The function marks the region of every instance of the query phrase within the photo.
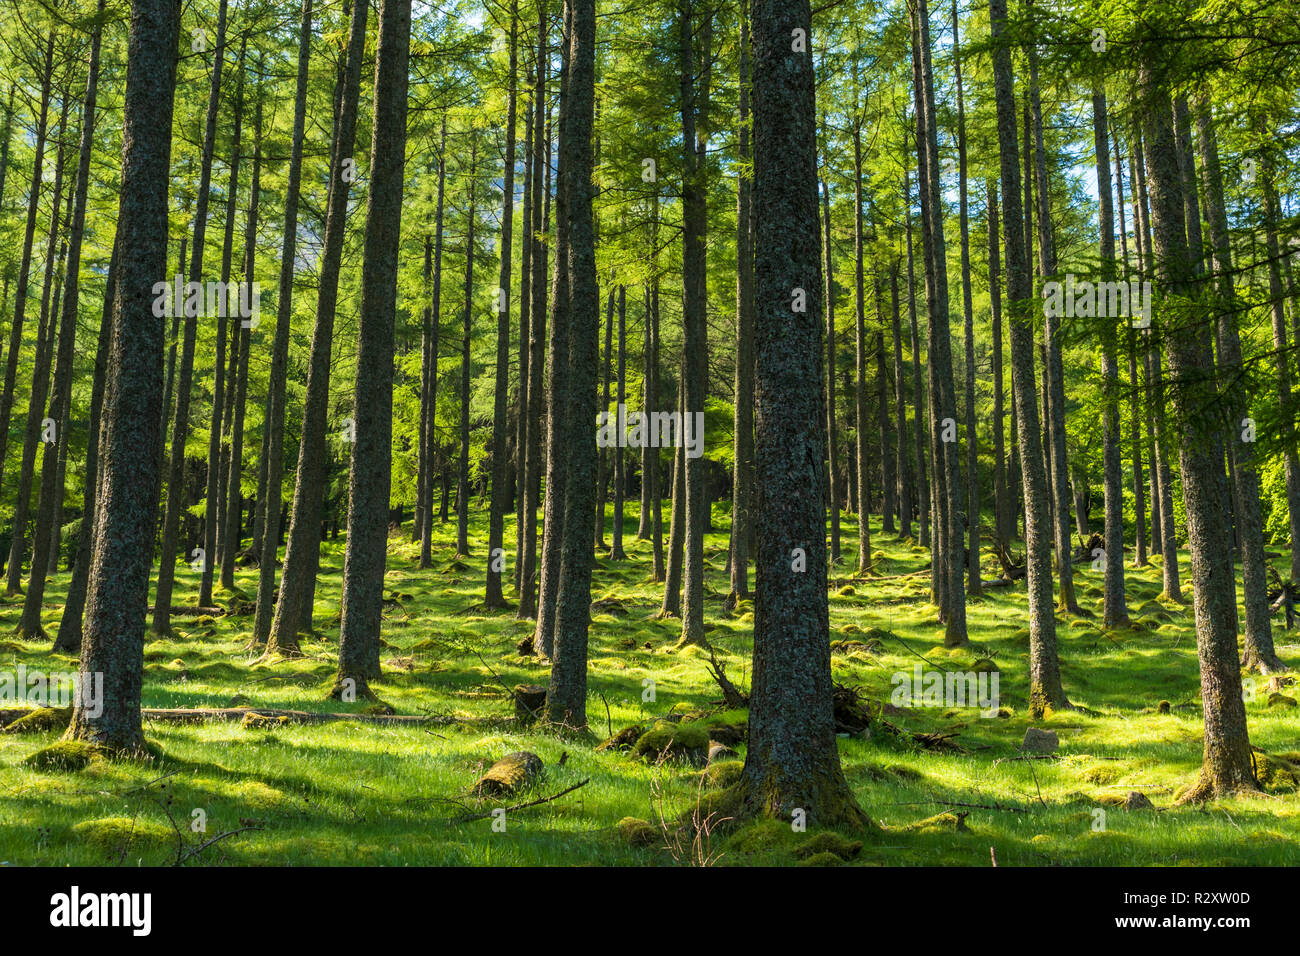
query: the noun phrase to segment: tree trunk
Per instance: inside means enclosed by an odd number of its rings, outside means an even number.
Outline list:
[[[738,789],[742,811],[784,820],[803,816],[820,825],[864,825],[867,821],[841,771],[833,720],[826,573],[825,520],[821,496],[808,493],[823,486],[823,419],[818,394],[805,385],[817,380],[823,333],[818,252],[817,169],[813,63],[809,52],[792,50],[792,29],[811,33],[811,13],[808,1],[754,0],[754,202],[764,213],[755,220],[755,343],[757,348],[755,442],[757,505],[756,595],[753,672],[747,757]],[[792,311],[794,289],[804,289],[807,311]],[[801,548],[806,570],[794,560]]]
[[[561,563],[558,577],[552,666],[546,702],[546,719],[552,726],[570,731],[586,728],[587,652],[591,597],[592,543],[595,515],[588,498],[596,469],[595,422],[598,372],[599,291],[597,286],[593,216],[592,139],[594,105],[596,14],[594,0],[569,0],[567,80],[562,97],[559,143],[567,254],[556,269],[567,273],[568,350],[568,442],[563,450],[567,459]]]
[[[73,192],[73,206],[68,238],[68,250],[58,336],[57,364],[49,415],[58,425],[55,445],[46,444],[43,452],[38,511],[31,569],[19,631],[26,634],[44,634],[40,619],[47,575],[52,572],[50,557],[51,544],[57,564],[57,538],[51,538],[51,526],[56,530],[60,522],[61,495],[56,495],[56,485],[69,441],[68,426],[80,284],[80,266],[91,157],[93,147],[102,31],[102,23],[97,18],[92,34],[86,91],[82,107],[82,120],[77,169]],[[95,486],[95,475],[87,469],[87,486]],[[103,13],[105,0],[98,0],[97,13]]]
[[[1051,571],[1051,529],[1047,513],[1047,485],[1041,450],[1034,365],[1033,318],[1034,297],[1020,205],[1021,189],[1010,46],[1006,34],[1006,0],[988,0],[994,47],[993,63],[997,114],[1010,334],[1014,400],[1017,412],[1019,449],[1025,507],[1026,576],[1030,619],[1030,713],[1037,720],[1049,710],[1070,707],[1061,684],[1054,617]]]
[[[1104,628],[1116,628],[1130,623],[1126,604],[1123,553],[1123,501],[1116,319],[1127,323],[1127,316],[1105,316],[1102,340],[1103,439],[1103,465],[1105,514],[1103,555],[1104,590],[1103,623]],[[1117,272],[1115,261],[1114,217],[1111,189],[1106,95],[1099,82],[1093,93],[1093,128],[1099,190],[1100,274],[1103,282],[1114,282]]]
[[[509,66],[502,224],[499,246],[501,258],[496,306],[497,320],[497,343],[494,390],[494,414],[492,436],[492,485],[490,494],[488,558],[484,605],[488,608],[502,608],[506,606],[501,583],[504,566],[504,516],[508,506],[509,482],[507,446],[510,334],[510,306],[512,275],[512,244],[515,197],[516,112],[517,108],[517,0],[512,0],[509,47]]]
[[[132,0],[123,124],[123,148],[118,227],[124,241],[114,299],[110,364],[113,372],[104,405],[103,476],[97,513],[85,630],[79,665],[79,687],[103,675],[103,698],[92,707],[78,694],[67,736],[136,755],[144,751],[141,715],[144,634],[159,479],[157,449],[159,441],[164,326],[152,312],[153,285],[166,269],[169,166],[179,9],[172,0]]]
[[[285,213],[275,330],[269,376],[265,430],[267,437],[266,475],[268,499],[278,504],[282,498],[287,366],[292,318],[293,287],[304,136],[312,19],[312,0],[303,0],[300,25],[293,127],[285,204]],[[259,556],[259,571],[254,633],[255,641],[266,642],[269,638],[275,614],[276,546],[282,531],[277,508],[274,521],[268,510],[261,543],[255,542]],[[231,504],[235,499],[239,485],[232,479]]]
[[[301,437],[290,525],[279,595],[264,658],[293,657],[299,653],[298,633],[310,629],[316,568],[319,557],[326,463],[330,453],[326,437],[329,412],[329,385],[340,266],[347,223],[349,186],[343,165],[353,154],[368,4],[356,3],[351,10],[347,62],[342,80],[334,143],[331,148],[330,186],[321,261],[316,319],[310,352]]]
[[[1238,327],[1238,302],[1233,282],[1233,262],[1216,133],[1207,98],[1201,98],[1195,107],[1199,150],[1203,172],[1215,296],[1218,355],[1228,422],[1228,450],[1235,477],[1234,487],[1241,552],[1245,621],[1243,666],[1266,674],[1285,669],[1275,652],[1271,626],[1258,473],[1249,427],[1247,397]]]
[[[355,699],[370,695],[367,681],[378,676],[391,469],[392,394],[398,259],[404,180],[411,0],[381,0],[377,43],[370,178],[362,269],[362,292],[354,409],[355,432],[349,481],[347,540],[343,578],[338,673],[333,695],[346,700],[355,691]]]
[[[1181,440],[1180,460],[1192,564],[1193,588],[1205,725],[1203,763],[1200,780],[1182,800],[1200,800],[1257,788],[1242,696],[1236,637],[1235,597],[1230,554],[1223,551],[1226,510],[1215,474],[1212,434],[1197,411],[1204,403],[1217,401],[1209,354],[1199,327],[1199,309],[1177,306],[1171,298],[1196,296],[1187,246],[1181,181],[1169,91],[1146,64],[1155,58],[1147,48],[1138,74],[1147,166],[1150,178],[1155,274],[1170,302],[1161,311],[1171,371],[1171,412]]]
[[[167,469],[167,492],[164,513],[162,538],[151,630],[158,635],[170,635],[170,619],[181,516],[183,509],[185,446],[189,428],[190,403],[197,319],[186,307],[180,361],[175,387],[170,457]],[[211,175],[225,51],[227,0],[220,0],[216,44],[207,108],[189,275],[189,282],[201,282],[211,182]],[[204,553],[203,560],[205,567],[210,565],[213,556]],[[183,307],[178,301],[173,307],[179,309]]]

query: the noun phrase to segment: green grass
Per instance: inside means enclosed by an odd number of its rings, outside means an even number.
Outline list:
[[[390,541],[383,678],[372,687],[399,714],[455,715],[467,723],[417,728],[345,722],[245,730],[238,722],[146,725],[154,760],[123,763],[92,754],[82,769],[34,769],[27,758],[58,740],[58,729],[0,736],[0,863],[51,865],[154,864],[177,858],[176,820],[187,850],[224,832],[242,829],[191,858],[191,864],[656,865],[689,859],[620,820],[675,820],[709,798],[698,769],[677,763],[650,764],[632,754],[594,749],[609,732],[662,715],[716,708],[720,695],[698,649],[675,650],[680,622],[654,620],[663,592],[649,579],[650,545],[637,540],[631,512],[624,532],[628,561],[597,560],[592,600],[617,599],[627,614],[596,613],[591,627],[589,740],[563,739],[514,727],[506,684],[545,683],[545,666],[514,651],[532,624],[479,611],[487,549],[485,515],[473,516],[470,559],[453,559],[454,525],[437,526],[435,569],[421,573],[405,536]],[[987,654],[998,664],[1003,718],[981,718],[975,709],[917,708],[885,719],[909,732],[955,732],[962,752],[936,752],[877,727],[870,737],[838,740],[846,776],[877,829],[852,836],[865,844],[847,865],[989,865],[992,846],[1000,864],[1212,865],[1293,863],[1300,848],[1300,799],[1286,778],[1265,797],[1172,807],[1173,792],[1193,779],[1200,763],[1202,731],[1192,610],[1156,604],[1160,569],[1128,570],[1129,604],[1141,626],[1102,634],[1097,617],[1066,620],[1058,630],[1064,683],[1079,712],[1055,714],[1034,725],[1056,730],[1061,742],[1057,759],[1015,760],[1025,731],[1028,642],[1024,587],[992,589],[968,606],[972,647],[946,651],[924,573],[926,553],[873,529],[879,580],[854,579],[847,564],[833,570],[830,594],[832,639],[867,642],[832,656],[835,679],[887,701],[893,673],[912,670],[919,653],[936,666],[965,670]],[[267,665],[246,649],[252,615],[202,620],[175,616],[173,639],[146,641],[144,698],[146,707],[251,706],[331,711],[363,709],[326,700],[335,669],[342,545],[330,541],[323,556],[314,635],[303,643],[306,659]],[[753,604],[724,611],[727,514],[719,512],[706,542],[708,635],[734,682],[748,688]],[[713,825],[708,847],[722,865],[837,862],[783,821]],[[475,798],[472,785],[494,760],[517,749],[536,752],[547,769],[532,791],[512,798]],[[1259,678],[1248,711],[1252,743],[1271,755],[1300,752],[1300,710],[1269,705]],[[49,643],[7,639],[0,646],[0,670],[72,671],[75,660],[49,653]],[[549,804],[507,814],[504,833],[489,818],[458,824],[453,819],[556,793],[589,777],[591,783]],[[1095,610],[1101,576],[1082,564],[1075,569],[1081,604]],[[46,592],[45,627],[56,629],[68,576],[63,572]],[[198,578],[181,564],[175,604],[195,602]],[[1158,809],[1127,811],[1113,803],[1134,789],[1147,795]],[[0,634],[16,628],[22,606],[14,598],[0,606]],[[1294,635],[1276,630],[1282,659],[1300,666]],[[255,570],[240,569],[238,584],[245,600],[256,591]],[[856,526],[845,519],[845,558],[854,551]],[[206,815],[206,833],[190,831],[195,809]],[[642,702],[645,680],[654,681],[655,701]],[[1098,808],[1105,811],[1105,831],[1094,831]]]

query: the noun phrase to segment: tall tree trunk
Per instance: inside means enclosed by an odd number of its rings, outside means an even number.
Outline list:
[[[1047,402],[1046,434],[1049,445],[1049,480],[1055,537],[1056,562],[1059,585],[1058,609],[1073,614],[1080,614],[1073,583],[1070,507],[1069,468],[1066,435],[1065,394],[1062,352],[1058,320],[1050,310],[1044,310],[1044,386]],[[1040,270],[1045,281],[1055,279],[1058,266],[1051,217],[1051,191],[1048,177],[1041,102],[1039,91],[1036,39],[1031,39],[1028,48],[1030,75],[1028,98],[1031,111],[1036,179],[1038,242]]]
[[[867,363],[865,321],[863,195],[862,178],[861,123],[856,121],[854,126],[855,296],[855,415],[856,431],[854,455],[857,461],[857,489],[859,527],[857,564],[859,574],[866,574],[871,566],[869,460],[868,455],[868,416],[866,390],[866,367]],[[876,339],[878,420],[880,424],[882,469],[884,489],[882,505],[882,533],[895,532],[894,515],[896,504],[889,425],[890,418],[885,397],[885,363],[882,332],[878,331]]]
[[[907,539],[911,537],[915,495],[911,464],[911,444],[906,415],[906,384],[902,354],[902,334],[899,297],[899,263],[896,257],[890,264],[890,286],[894,374],[894,400],[897,418],[897,442],[896,451],[897,461],[899,526],[898,531],[900,538]]]
[[[733,472],[729,607],[750,596],[748,566],[750,558],[749,541],[752,533],[754,360],[753,343],[754,314],[753,239],[751,230],[752,182],[749,172],[742,170],[737,175],[737,268]],[[740,11],[740,29],[738,111],[738,156],[743,164],[751,160],[749,116],[750,112],[750,54],[749,17],[747,6]],[[647,457],[657,460],[657,450]]]
[[[333,357],[333,335],[340,269],[347,222],[349,186],[343,165],[353,154],[368,4],[357,3],[351,8],[347,60],[342,79],[334,141],[331,148],[330,182],[315,323],[311,345],[293,504],[281,582],[265,658],[292,657],[299,654],[298,631],[310,629],[316,569],[319,557],[326,463],[330,453],[326,437],[329,409],[329,378]]]
[[[808,492],[823,485],[823,420],[819,396],[805,384],[817,380],[823,333],[818,249],[817,168],[813,62],[808,51],[792,50],[792,28],[807,37],[811,31],[811,13],[808,1],[753,0],[754,98],[754,202],[764,213],[755,219],[755,342],[757,350],[755,437],[757,505],[756,596],[749,746],[738,792],[744,811],[785,820],[799,812],[820,825],[862,825],[867,821],[841,771],[833,720],[826,574],[825,520],[821,497]],[[793,289],[805,290],[807,311],[792,312]],[[806,569],[793,559],[802,548]]]
[[[221,577],[222,587],[233,591],[235,564],[241,542],[241,482],[243,466],[244,428],[248,381],[249,355],[254,320],[249,316],[232,323],[234,356],[238,363],[232,389],[227,392],[231,420],[224,516],[226,521]],[[263,462],[266,466],[268,481],[260,493],[259,507],[264,511],[262,544],[257,546],[259,569],[259,596],[261,592],[261,569],[269,567],[273,578],[278,553],[281,504],[278,455],[271,449],[278,439],[272,436],[273,423],[264,421]],[[261,149],[263,126],[263,98],[260,81],[255,108],[253,162],[250,186],[249,210],[246,221],[243,275],[245,283],[251,286],[256,269],[256,241],[261,185]],[[272,595],[268,593],[264,612],[259,619],[255,612],[252,648],[265,644],[273,616]],[[276,456],[276,478],[273,487],[270,481],[269,457]],[[272,369],[267,392],[274,391],[275,373],[284,374],[282,368]],[[259,55],[258,74],[264,75],[264,56]],[[282,443],[284,422],[280,421],[278,442]],[[275,399],[268,393],[268,411]]]
[[[1135,552],[1134,567],[1143,567],[1147,565],[1145,485],[1142,474],[1142,440],[1139,383],[1137,373],[1137,334],[1129,321],[1127,332],[1128,349],[1129,405],[1134,502]],[[1118,213],[1124,281],[1129,282],[1131,272],[1124,207],[1123,173],[1118,136],[1114,136],[1115,172],[1117,195],[1116,209]]]
[[[543,465],[549,466],[549,457],[542,457],[543,397],[546,393],[548,256],[544,210],[549,204],[550,166],[550,130],[546,91],[549,50],[547,44],[547,2],[539,2],[537,44],[537,83],[533,106],[534,118],[532,201],[526,240],[532,249],[530,267],[529,369],[526,408],[528,428],[523,491],[523,539],[520,569],[520,596],[517,618],[523,620],[538,613],[537,547],[537,511]],[[547,502],[551,500],[551,474],[547,471]],[[545,521],[552,521],[548,511]]]
[[[980,561],[980,511],[978,473],[978,440],[975,415],[975,361],[968,205],[967,148],[959,37],[959,22],[956,0],[952,0],[953,40],[953,55],[956,84],[958,121],[957,126],[961,253],[965,359],[965,408],[967,487],[966,512],[968,540],[966,546],[967,589],[972,596],[981,594]]]
[[[706,162],[713,8],[697,0],[681,0],[680,29],[681,106],[683,137],[683,387],[683,429],[689,417],[706,410],[708,378],[706,239],[707,225],[707,169]],[[685,523],[681,644],[707,645],[703,615],[704,585],[704,535],[710,510],[705,493],[708,474],[702,446],[700,455],[684,455]]]
[[[185,446],[188,435],[195,340],[197,329],[197,316],[188,314],[191,310],[177,301],[172,308],[185,308],[181,353],[175,388],[170,457],[167,467],[167,490],[163,522],[163,529],[151,631],[161,635],[171,634],[170,618],[181,515],[184,508],[184,480]],[[206,116],[189,275],[189,282],[201,283],[211,182],[211,178],[226,40],[227,0],[220,0],[216,43]],[[204,566],[209,568],[213,556],[205,553],[203,557]]]
[[[1126,321],[1127,317],[1105,316],[1102,340],[1103,429],[1103,464],[1105,513],[1103,555],[1104,586],[1103,626],[1109,629],[1125,625],[1130,621],[1125,598],[1123,547],[1123,500],[1116,318]],[[1110,170],[1106,95],[1099,82],[1093,92],[1093,125],[1099,201],[1100,252],[1101,280],[1108,283],[1115,282],[1116,272],[1113,205],[1110,184]]]
[[[824,303],[826,319],[826,337],[825,360],[822,376],[824,384],[825,414],[827,425],[826,461],[828,480],[828,505],[830,524],[830,553],[829,560],[831,567],[839,564],[841,556],[840,526],[843,492],[840,488],[836,381],[835,285],[833,266],[832,226],[828,185],[824,179],[821,184],[822,213],[822,237],[824,256]]]
[[[1010,499],[1004,430],[1005,408],[1002,304],[998,201],[998,187],[996,181],[991,178],[986,181],[987,248],[988,254],[991,333],[992,344],[991,361],[993,376],[993,442],[995,537],[1000,548],[1008,550],[1015,531],[1015,521]]]
[[[1199,310],[1171,303],[1161,311],[1171,373],[1171,412],[1181,440],[1180,462],[1187,519],[1205,727],[1201,778],[1182,799],[1201,800],[1257,788],[1242,696],[1236,635],[1235,597],[1230,555],[1223,548],[1226,503],[1221,501],[1211,431],[1197,412],[1204,402],[1217,400],[1209,353],[1200,330]],[[1196,296],[1186,240],[1182,187],[1169,91],[1148,64],[1158,59],[1146,44],[1138,76],[1150,194],[1155,273],[1165,295],[1190,298]]]
[[[293,127],[287,185],[276,320],[269,376],[265,430],[267,437],[267,499],[278,505],[282,498],[287,366],[292,318],[293,287],[304,137],[312,20],[312,0],[303,0],[300,25]],[[255,641],[264,642],[269,639],[275,613],[276,553],[281,531],[278,508],[267,511],[262,541],[255,544],[260,557],[254,635]],[[236,492],[239,486],[232,480],[232,487]]]
[[[116,283],[119,271],[120,242],[115,237],[101,307],[101,319],[93,371],[84,474],[81,523],[78,533],[78,542],[63,611],[53,648],[54,652],[73,654],[80,650],[83,634],[84,614],[92,555],[92,545],[98,507],[99,490],[102,483],[101,430],[108,363],[113,330],[113,313]],[[163,427],[160,414],[159,435]]]
[[[1061,683],[1056,637],[1051,570],[1051,529],[1047,513],[1047,485],[1041,449],[1034,365],[1033,294],[1030,262],[1025,244],[1014,96],[1005,0],[988,0],[994,50],[993,62],[997,116],[1011,350],[1013,390],[1019,428],[1018,438],[1025,507],[1025,526],[1027,589],[1030,618],[1030,712],[1038,720],[1049,708],[1060,709],[1070,707]]]
[[[919,180],[922,190],[923,244],[926,248],[926,286],[927,310],[930,318],[928,345],[932,427],[931,444],[934,472],[936,548],[931,548],[943,576],[939,607],[945,626],[945,646],[952,647],[967,643],[964,579],[964,507],[957,442],[945,440],[946,422],[951,422],[955,430],[956,412],[948,312],[949,306],[933,80],[931,66],[927,0],[918,0],[914,11],[918,76],[917,99],[919,121],[923,122],[923,132],[918,137],[921,159]]]
[[[51,525],[57,530],[63,497],[56,494],[56,484],[61,477],[60,462],[64,461],[69,440],[68,429],[80,284],[80,268],[91,157],[93,151],[102,31],[102,20],[96,19],[92,34],[86,91],[82,106],[82,118],[77,170],[73,191],[73,205],[68,237],[68,250],[58,335],[57,364],[49,415],[57,424],[56,445],[46,444],[43,452],[38,511],[31,569],[19,631],[31,635],[44,635],[40,619],[47,576],[54,571],[50,559],[51,544],[57,561],[57,538],[50,538]],[[88,486],[95,486],[95,475],[89,468],[85,479]],[[98,0],[97,13],[103,14],[105,0]]]
[[[353,690],[357,698],[370,695],[367,681],[378,676],[391,469],[392,395],[398,260],[404,180],[411,0],[381,0],[377,43],[369,192],[362,270],[362,292],[354,410],[355,432],[349,481],[347,536],[342,593],[338,674],[334,694],[346,700]]]
[[[551,323],[547,343],[548,370],[545,493],[538,593],[538,609],[534,643],[535,652],[545,659],[553,654],[565,523],[571,517],[565,507],[565,489],[569,449],[574,437],[571,432],[569,370],[569,226],[566,193],[570,180],[566,171],[557,167],[555,192],[556,252],[551,299]],[[563,5],[559,121],[562,140],[567,121],[566,112],[569,100],[572,4],[566,0]],[[570,161],[572,152],[563,143],[558,151],[557,162],[560,167]]]
[[[0,421],[6,424],[0,428],[0,486],[3,485],[5,463],[12,417],[17,370],[23,342],[23,335],[29,291],[31,260],[38,215],[42,176],[48,130],[48,110],[51,93],[55,37],[52,33],[47,42],[41,78],[40,96],[25,230],[16,283],[16,293],[7,354],[3,388],[0,392]]]
[[[1245,621],[1243,667],[1267,674],[1286,669],[1275,653],[1271,627],[1258,472],[1247,417],[1248,406],[1238,326],[1238,302],[1233,282],[1233,262],[1215,125],[1212,120],[1208,98],[1202,96],[1195,105],[1199,151],[1203,173],[1215,296],[1218,355],[1229,429],[1228,449],[1235,476],[1234,487],[1241,551]]]
[[[613,476],[614,490],[614,509],[611,554],[611,560],[626,560],[627,556],[623,546],[624,486],[626,481],[624,465],[625,453],[621,444],[615,446],[612,451],[614,462]],[[626,400],[626,289],[621,284],[618,289],[618,323],[616,395],[616,417],[625,406]]]
[[[494,390],[494,415],[492,435],[492,482],[489,507],[489,549],[484,603],[487,608],[501,608],[506,606],[501,584],[505,558],[504,543],[504,516],[508,506],[509,482],[507,446],[510,334],[510,305],[512,276],[513,226],[515,199],[515,175],[517,88],[517,0],[512,0],[510,28],[503,208],[500,242],[500,265],[497,310],[497,343]]]
[[[200,574],[199,606],[210,606],[212,602],[214,563],[221,561],[225,573],[225,551],[233,553],[236,545],[224,546],[224,470],[228,471],[225,443],[229,428],[230,396],[226,354],[229,302],[218,310],[215,344],[214,382],[206,481],[204,529],[201,547],[204,552]],[[232,267],[235,222],[237,217],[243,119],[246,49],[246,36],[241,42],[236,72],[236,88],[233,120],[229,186],[227,192],[220,280],[223,288],[229,289]],[[232,334],[230,368],[234,369],[237,362],[237,348]],[[230,580],[233,585],[233,561]]]
[[[27,529],[37,450],[42,441],[47,399],[50,393],[50,377],[55,338],[54,319],[50,305],[51,290],[58,280],[58,266],[64,251],[60,244],[63,177],[68,141],[67,121],[71,98],[65,93],[61,96],[62,104],[59,126],[60,145],[56,160],[50,230],[47,248],[35,355],[20,467],[18,489],[13,518],[13,530],[7,570],[6,593],[10,595],[21,593],[22,565],[26,555]],[[30,632],[34,637],[40,635],[37,630]],[[59,309],[57,300],[53,312]]]
[[[78,694],[66,737],[89,741],[121,752],[141,753],[144,749],[141,715],[144,636],[159,480],[157,455],[149,453],[159,445],[164,325],[152,314],[153,286],[166,268],[168,187],[179,8],[172,0],[132,0],[123,124],[123,150],[118,225],[124,240],[115,292],[109,366],[114,370],[104,405],[103,476],[98,507],[84,638],[79,663],[79,687],[102,675],[103,699],[91,703]]]
[[[594,104],[596,19],[595,0],[569,0],[568,54],[559,133],[562,184],[567,241],[566,255],[556,268],[567,273],[568,382],[568,434],[563,533],[556,602],[552,665],[546,703],[546,720],[552,725],[569,731],[586,728],[587,652],[591,597],[592,543],[595,515],[588,498],[596,468],[595,436],[592,429],[596,414],[598,359],[596,344],[599,322],[593,215],[592,142]]]

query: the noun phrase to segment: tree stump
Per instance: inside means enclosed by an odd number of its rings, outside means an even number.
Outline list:
[[[513,690],[515,705],[515,717],[522,724],[530,724],[534,722],[545,706],[547,695],[547,687],[539,685],[517,685]]]
[[[495,762],[491,767],[475,784],[474,792],[481,796],[507,794],[515,792],[535,779],[543,770],[543,762],[538,756],[530,752],[523,751],[509,754]]]

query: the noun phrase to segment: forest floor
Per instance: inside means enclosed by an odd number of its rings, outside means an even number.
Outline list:
[[[35,770],[25,760],[57,739],[61,730],[0,734],[0,865],[250,864],[319,865],[653,865],[709,859],[723,865],[791,865],[825,848],[858,864],[989,866],[994,854],[998,865],[1277,865],[1294,863],[1300,846],[1300,711],[1256,677],[1247,707],[1252,744],[1269,756],[1266,795],[1199,806],[1173,806],[1174,792],[1193,781],[1200,764],[1202,725],[1192,608],[1159,602],[1159,565],[1126,573],[1135,628],[1100,631],[1101,573],[1076,564],[1076,584],[1088,617],[1058,619],[1063,682],[1077,710],[1031,722],[1027,714],[1028,626],[1024,581],[969,601],[969,647],[947,650],[929,595],[926,551],[874,528],[875,579],[852,580],[856,525],[843,521],[845,563],[832,573],[830,622],[834,650],[834,679],[875,701],[889,701],[895,673],[997,667],[1000,716],[982,716],[977,708],[913,706],[874,720],[870,732],[838,739],[846,777],[876,827],[855,835],[860,851],[780,822],[711,821],[698,845],[665,846],[664,827],[703,803],[710,788],[730,772],[595,748],[611,732],[664,717],[719,709],[720,695],[700,648],[678,649],[679,621],[655,619],[663,589],[649,579],[650,543],[635,539],[635,509],[628,509],[625,562],[598,560],[593,587],[587,742],[516,727],[508,685],[545,683],[546,667],[515,649],[533,624],[481,609],[487,516],[473,516],[470,559],[450,557],[451,523],[435,527],[436,567],[421,573],[409,535],[390,539],[383,677],[372,689],[398,713],[464,719],[420,725],[344,722],[247,727],[238,720],[185,724],[146,720],[153,761],[91,761],[79,771]],[[266,664],[247,648],[252,614],[175,618],[172,639],[146,639],[144,701],[146,708],[249,707],[360,713],[373,704],[326,701],[335,671],[342,541],[326,545],[315,614],[320,632],[303,644],[305,659]],[[737,686],[748,689],[753,611],[750,601],[725,611],[727,515],[719,512],[707,541],[706,636]],[[49,643],[13,640],[21,598],[0,605],[0,671],[74,672],[75,659],[49,653]],[[513,796],[477,798],[474,783],[496,759],[521,749],[537,753],[546,769],[530,790]],[[1020,748],[1030,725],[1056,732],[1061,743],[1055,755],[1029,755]],[[218,605],[248,605],[256,589],[255,569],[243,568],[234,594],[217,590]],[[47,591],[45,627],[56,629],[68,576],[61,572]],[[1300,668],[1300,636],[1275,629],[1280,657]],[[175,603],[194,602],[198,578],[182,565]],[[545,798],[586,780],[590,782],[552,801],[492,818],[491,810]],[[1154,807],[1126,809],[1119,804],[1135,791]]]

